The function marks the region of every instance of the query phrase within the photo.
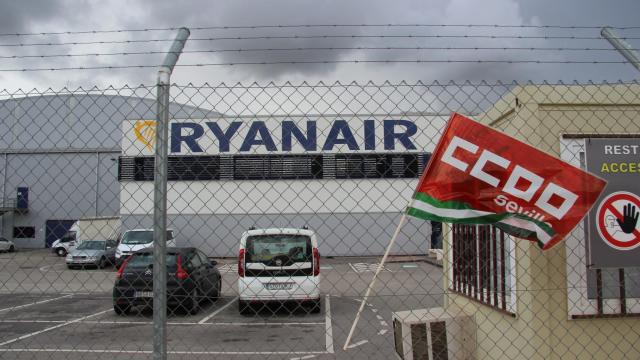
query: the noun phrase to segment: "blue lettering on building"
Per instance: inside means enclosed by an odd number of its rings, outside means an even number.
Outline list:
[[[350,128],[345,120],[336,120],[333,124],[325,142],[323,146],[322,150],[327,151],[331,151],[335,145],[339,145],[342,144],[347,145],[350,150],[359,150],[359,147],[353,134]]]
[[[211,131],[213,132],[217,139],[219,144],[219,152],[230,152],[230,143],[231,139],[235,134],[240,127],[242,123],[240,122],[232,122],[224,133],[217,123],[211,122],[207,122],[206,124]]]
[[[282,126],[282,151],[292,151],[292,134],[306,151],[316,151],[316,143],[317,135],[316,121],[307,121],[307,133],[306,137],[293,121],[283,121]]]
[[[256,121],[252,123],[250,128],[240,148],[239,152],[245,152],[250,151],[252,146],[264,145],[268,151],[277,151],[277,148],[274,142],[264,121]],[[258,139],[258,133],[261,136]]]
[[[375,150],[375,139],[376,141],[375,132],[375,120],[365,120],[364,123],[364,149],[367,150]]]
[[[197,141],[204,133],[204,130],[202,126],[196,123],[184,122],[186,123],[171,123],[171,152],[181,152],[181,144],[184,142],[191,152],[203,152]],[[183,134],[182,128],[192,129],[191,134]]]
[[[395,142],[396,138],[407,150],[414,150],[417,148],[409,138],[417,133],[417,127],[413,122],[405,120],[384,120],[383,124],[384,132],[384,150],[395,150]],[[407,129],[404,131],[399,133],[395,132],[396,125],[405,127]]]
[[[183,152],[204,153],[201,142],[205,131],[210,131],[209,139],[215,137],[219,153],[228,153],[233,151],[250,152],[262,146],[269,152],[279,151],[278,145],[286,152],[293,150],[294,142],[298,142],[304,151],[313,152],[318,151],[318,134],[322,137],[326,135],[320,151],[333,151],[336,146],[344,145],[351,151],[363,150],[374,151],[380,140],[380,134],[376,135],[376,129],[381,125],[379,121],[370,119],[362,121],[361,125],[355,128],[356,134],[347,121],[340,119],[333,121],[328,131],[319,131],[317,121],[306,121],[306,129],[301,125],[289,120],[282,121],[280,125],[282,144],[276,144],[270,130],[264,121],[254,121],[250,123],[248,130],[240,132],[243,122],[239,121],[232,121],[225,130],[216,122],[205,122],[206,127],[199,123],[193,122],[176,122],[171,124],[170,148],[172,153],[179,153]],[[408,120],[382,120],[382,144],[384,150],[418,150],[412,139],[418,130],[416,124]],[[234,138],[236,144],[242,141],[239,149],[231,149]],[[212,151],[215,149],[206,149]]]

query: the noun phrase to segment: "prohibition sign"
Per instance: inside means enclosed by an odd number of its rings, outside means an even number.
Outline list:
[[[635,206],[636,211],[640,213],[640,198],[636,195],[630,192],[620,191],[608,195],[600,204],[597,211],[597,229],[599,234],[606,244],[618,250],[630,250],[640,246],[640,232],[638,228],[638,222],[636,222],[635,227],[631,233],[626,233],[620,230],[618,222],[624,222],[623,208],[625,204]]]

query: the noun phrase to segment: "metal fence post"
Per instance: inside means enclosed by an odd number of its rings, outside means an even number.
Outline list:
[[[186,28],[180,28],[176,37],[162,65],[158,71],[157,86],[157,109],[155,149],[154,198],[154,216],[153,220],[154,238],[153,287],[153,360],[166,360],[167,354],[166,320],[167,316],[166,307],[166,286],[167,276],[166,261],[167,221],[167,168],[168,146],[168,133],[170,90],[170,76],[187,39],[191,32]]]
[[[603,27],[601,30],[601,35],[627,60],[638,70],[640,70],[640,60],[637,55],[636,51],[634,51],[632,47],[622,39],[617,36],[610,27]]]

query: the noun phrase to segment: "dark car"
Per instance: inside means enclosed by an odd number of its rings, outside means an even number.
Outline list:
[[[221,294],[221,275],[216,266],[217,262],[209,259],[199,250],[195,248],[167,248],[167,305],[185,310],[191,314],[196,314],[199,310],[201,300],[215,301]],[[132,307],[138,305],[152,305],[153,295],[153,254],[152,249],[143,249],[132,254],[126,259],[118,270],[113,292],[114,311],[120,315],[129,313]]]

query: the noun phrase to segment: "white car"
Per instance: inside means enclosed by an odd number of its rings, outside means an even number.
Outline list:
[[[57,240],[52,243],[51,248],[52,252],[56,253],[57,255],[61,257],[65,256],[69,253],[75,248],[76,244],[76,232],[70,232],[58,240]]]
[[[272,302],[280,302],[291,301],[310,308],[309,312],[316,313],[320,312],[321,303],[319,286],[320,282],[320,256],[316,237],[313,231],[306,229],[284,228],[270,228],[268,229],[251,229],[242,235],[239,252],[238,265],[239,312],[243,314],[249,314],[256,311],[254,305]]]
[[[14,252],[15,250],[15,246],[13,242],[5,238],[0,237],[0,252],[6,251],[9,252]]]
[[[133,229],[125,232],[122,236],[122,238],[116,249],[115,255],[116,263],[116,267],[119,268],[123,261],[130,255],[135,252],[146,248],[153,247],[153,229]],[[176,247],[176,242],[173,230],[169,229],[167,232],[167,247]]]

